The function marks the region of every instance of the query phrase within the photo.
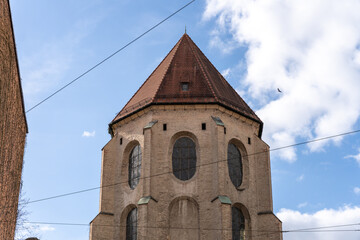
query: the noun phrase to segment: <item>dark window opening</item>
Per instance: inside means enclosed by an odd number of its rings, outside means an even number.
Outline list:
[[[226,128],[224,126],[224,134],[226,134]]]
[[[242,181],[242,174],[243,176],[242,169],[242,158],[239,150],[234,144],[230,143],[228,145],[228,165],[229,175],[231,180],[235,187],[239,187],[241,185]]]
[[[196,148],[195,144],[190,138],[186,137],[182,137],[175,142],[173,149],[172,158],[172,162],[173,172],[176,177],[181,180],[188,180],[193,177],[196,171]]]
[[[182,81],[181,86],[182,91],[189,91],[189,83],[187,82],[183,82]]]
[[[129,213],[127,217],[126,226],[126,240],[136,240],[137,238],[137,208],[133,208]]]
[[[120,145],[122,145],[122,143],[123,139],[121,137],[120,139]]]
[[[136,145],[131,152],[129,159],[129,175],[128,173],[129,178],[128,180],[130,188],[133,189],[136,187],[139,182],[141,173],[141,161],[142,157],[141,153],[141,149],[140,145]]]
[[[163,124],[163,131],[166,131],[167,129],[167,124]]]
[[[240,209],[236,207],[232,207],[232,240],[245,240],[245,219]]]
[[[250,146],[251,142],[251,138],[248,138],[248,143]]]
[[[202,123],[202,130],[206,130],[206,123]]]

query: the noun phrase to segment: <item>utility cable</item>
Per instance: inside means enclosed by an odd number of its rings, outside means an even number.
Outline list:
[[[334,228],[346,227],[353,226],[360,226],[360,223],[352,223],[350,224],[336,225],[328,226],[314,227],[310,228],[306,228],[293,230],[288,230],[291,231],[306,231],[317,230],[321,229]]]
[[[330,226],[324,226],[302,229],[280,230],[264,230],[248,229],[243,231],[253,232],[276,233],[289,233],[293,232],[297,233],[304,232],[339,232],[360,231],[360,229],[325,229],[328,228],[338,228],[343,227],[356,226],[360,225],[360,223],[353,223],[351,224],[338,225]],[[167,227],[149,226],[136,226],[139,228],[165,229],[176,229],[195,230],[199,229],[200,230],[220,230],[231,231],[233,228],[211,228],[189,227],[171,227],[165,226]],[[82,223],[74,223],[54,222],[32,221],[27,221],[23,223],[29,224],[48,225],[76,226],[90,226],[90,224]],[[126,227],[126,226],[106,224],[95,224],[92,226],[115,227]]]
[[[129,42],[119,49],[98,63],[93,66],[83,73],[53,93],[26,111],[26,113],[27,113],[34,109],[43,103],[51,98],[55,95],[69,86],[90,72],[101,65],[105,62],[136,41],[157,27],[163,23],[194,2],[196,0],[193,0],[188,3],[167,17],[146,31],[134,39]]]
[[[242,157],[247,157],[266,153],[280,150],[292,147],[296,147],[302,145],[311,143],[325,140],[346,135],[358,133],[360,132],[360,128],[359,130],[356,130],[349,132],[342,133],[325,137],[314,139],[311,140],[285,146],[267,150],[265,151],[256,152],[251,154],[245,155]],[[122,182],[117,182],[115,183],[102,186],[95,187],[67,193],[39,199],[30,201],[27,202],[27,204],[39,202],[63,197],[77,194],[95,190],[103,188],[116,186],[116,185],[128,183],[128,181],[120,181]],[[145,179],[153,177],[157,177],[162,175],[169,174],[173,173],[175,171],[166,171],[168,172],[164,172],[152,175],[139,178],[140,179]],[[221,162],[228,161],[228,159],[222,159],[224,160],[220,160],[195,166],[195,168],[198,168],[202,166],[206,166],[214,164]]]

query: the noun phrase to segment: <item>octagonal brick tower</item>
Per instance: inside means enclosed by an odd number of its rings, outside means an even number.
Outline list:
[[[91,221],[90,240],[114,239],[119,240],[167,239],[176,240],[205,240],[282,239],[281,221],[273,214],[269,148],[261,139],[263,123],[216,69],[186,33],[174,47],[109,125],[109,130],[112,138],[102,150],[102,164],[99,214]]]

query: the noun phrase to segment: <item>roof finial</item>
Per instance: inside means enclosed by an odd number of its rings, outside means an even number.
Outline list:
[[[186,23],[185,25],[185,35],[186,33]]]

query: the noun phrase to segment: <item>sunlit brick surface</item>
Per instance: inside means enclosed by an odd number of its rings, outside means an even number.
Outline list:
[[[26,121],[24,113],[22,95],[17,65],[16,53],[10,15],[9,4],[7,0],[0,0],[0,210],[0,239],[13,239],[16,225],[17,207],[19,194],[22,168],[25,142],[25,138],[27,130]]]

